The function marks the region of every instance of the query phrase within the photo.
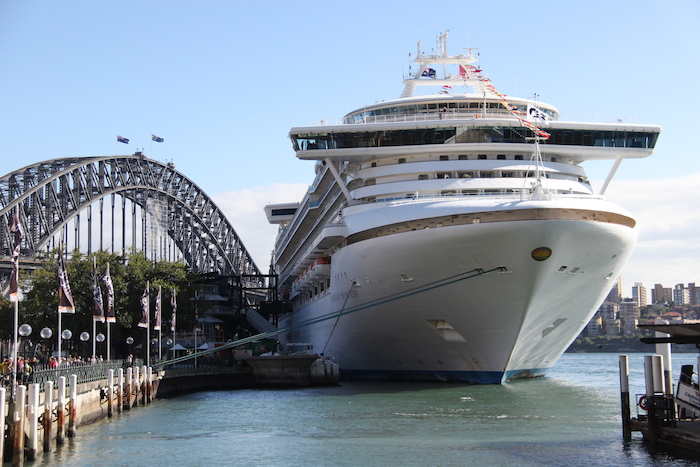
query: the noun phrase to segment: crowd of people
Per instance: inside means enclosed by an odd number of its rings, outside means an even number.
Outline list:
[[[17,375],[16,380],[18,384],[28,384],[32,382],[32,376],[35,371],[55,369],[71,366],[95,364],[103,362],[102,356],[85,359],[79,356],[75,357],[70,355],[67,357],[62,357],[60,360],[51,355],[45,362],[41,362],[35,357],[29,358],[25,358],[20,355],[17,359]],[[0,380],[3,386],[10,387],[12,380],[13,366],[13,362],[11,358],[4,358],[0,364]]]

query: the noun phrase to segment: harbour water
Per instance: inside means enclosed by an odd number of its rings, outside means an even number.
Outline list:
[[[618,354],[564,354],[546,378],[494,386],[474,386],[450,384],[345,382],[336,387],[272,390],[209,391],[156,401],[152,404],[79,429],[78,438],[68,439],[65,446],[41,457],[33,465],[70,466],[156,466],[165,465],[188,466],[237,465],[256,466],[451,466],[474,465],[515,466],[608,466],[697,465],[694,461],[649,449],[635,432],[633,442],[624,443],[621,435]],[[633,396],[644,392],[643,354],[630,354],[630,390]],[[697,364],[697,353],[673,354],[674,381],[682,364]]]

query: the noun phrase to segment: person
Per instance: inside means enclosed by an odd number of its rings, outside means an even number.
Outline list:
[[[26,384],[31,382],[32,374],[33,369],[29,362],[30,361],[25,361],[23,367],[22,376],[23,374],[23,382]]]

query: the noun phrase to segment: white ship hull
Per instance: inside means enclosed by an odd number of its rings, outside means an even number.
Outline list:
[[[613,281],[630,255],[637,237],[633,229],[621,225],[597,222],[532,220],[464,225],[408,232],[364,241],[345,247],[332,256],[331,290],[300,309],[281,323],[282,327],[342,311],[351,312],[286,335],[292,342],[311,342],[313,351],[330,355],[337,361],[346,377],[441,380],[486,383],[498,383],[509,379],[540,376],[551,367],[588,322],[610,289]],[[530,252],[544,245],[553,251],[547,261],[535,261]],[[498,267],[506,269],[481,275],[463,274],[476,269],[488,271]]]

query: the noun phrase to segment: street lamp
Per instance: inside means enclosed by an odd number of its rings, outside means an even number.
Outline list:
[[[129,348],[129,359],[133,359],[131,347],[134,341],[133,337],[129,336],[128,338],[127,336],[126,343],[128,344]],[[131,363],[133,362],[128,362]]]
[[[28,324],[23,324],[19,327],[18,331],[21,337],[24,338],[28,337],[31,334],[32,330],[31,326]],[[22,340],[21,344],[22,346],[22,350],[23,360],[25,360],[25,365],[26,363],[26,342]]]
[[[84,331],[79,335],[80,340],[84,343],[82,344],[83,350],[84,355],[85,353],[85,343],[90,339],[90,335],[88,332]]]
[[[46,327],[41,329],[40,333],[40,337],[44,340],[44,344],[43,346],[46,352],[46,350],[50,347],[46,345],[46,340],[48,340],[52,335],[52,331],[50,328]],[[46,353],[45,360],[44,364],[48,364],[49,357],[51,352],[49,351],[47,355]]]
[[[72,332],[68,329],[64,329],[61,334],[61,338],[66,341],[69,346],[69,341],[72,337]],[[66,356],[70,355],[69,354],[67,350],[66,352]],[[59,363],[60,365],[60,361],[61,355],[59,355]]]
[[[105,338],[104,334],[100,333],[96,335],[96,340],[99,344],[100,343],[104,342]]]

